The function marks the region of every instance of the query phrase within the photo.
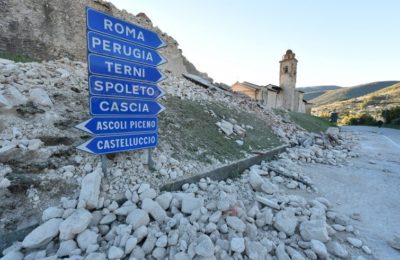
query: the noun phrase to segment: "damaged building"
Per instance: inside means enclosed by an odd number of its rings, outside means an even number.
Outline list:
[[[259,101],[264,105],[270,108],[283,108],[292,111],[305,113],[306,111],[307,101],[304,100],[304,92],[295,89],[296,84],[297,66],[297,60],[292,50],[287,50],[280,63],[280,81],[278,86],[271,84],[263,86],[257,85],[246,81],[234,83],[231,87],[231,91],[242,93],[250,97]]]

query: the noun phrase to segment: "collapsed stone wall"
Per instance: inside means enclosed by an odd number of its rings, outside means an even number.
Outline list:
[[[162,69],[171,71],[174,75],[179,75],[183,73],[202,74],[182,55],[182,51],[178,47],[177,41],[153,25],[151,21],[145,14],[141,13],[135,16],[124,10],[120,10],[110,3],[100,0],[76,0],[72,1],[56,0],[0,0],[0,52],[4,51],[26,55],[37,60],[52,60],[66,57],[73,60],[86,62],[86,34],[85,7],[89,6],[121,18],[157,32],[167,43],[167,47],[159,51],[167,58],[168,63],[163,65]]]

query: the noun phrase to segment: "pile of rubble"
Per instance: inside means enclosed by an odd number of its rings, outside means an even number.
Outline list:
[[[0,109],[1,113],[0,154],[0,161],[4,166],[0,172],[0,184],[2,188],[10,185],[9,180],[5,179],[6,174],[10,174],[9,165],[16,172],[38,173],[61,178],[79,183],[81,178],[87,173],[91,171],[92,166],[98,163],[98,158],[82,153],[77,153],[75,146],[82,142],[81,137],[86,135],[73,127],[77,124],[89,118],[86,64],[65,59],[39,63],[18,63],[8,60],[0,59]],[[154,179],[147,174],[142,152],[129,153],[129,156],[119,154],[111,167],[115,167],[113,178],[116,185],[110,184],[111,194],[121,193],[137,179],[159,184],[185,176],[203,172],[208,168],[206,164],[191,160],[177,162],[172,155],[177,152],[170,149],[170,144],[166,143],[161,140],[160,145],[153,153],[153,158],[156,163],[155,168],[161,174]],[[160,84],[169,95],[201,102],[218,102],[232,108],[240,108],[260,115],[268,121],[276,132],[285,133],[281,136],[285,140],[289,140],[298,129],[295,124],[283,122],[282,118],[271,111],[262,109],[254,102],[247,98],[233,94],[227,91],[206,89],[191,82],[184,78],[169,74],[168,79]],[[222,120],[218,124],[222,131],[228,135],[234,133],[239,145],[243,144],[241,138],[251,126],[241,126],[233,122]],[[123,173],[128,171],[140,174],[135,176]],[[214,166],[223,164],[214,160]]]
[[[327,133],[322,133],[318,134],[314,133],[303,133],[299,135],[294,147],[290,148],[287,153],[282,154],[280,158],[288,159],[302,163],[317,163],[338,166],[342,166],[348,164],[351,158],[358,157],[358,154],[354,150],[358,136],[348,132],[339,132],[339,128],[330,127],[327,131]]]
[[[26,236],[22,242],[17,242],[3,251],[4,259],[57,259],[61,257],[72,259],[208,259],[276,259],[280,260],[307,259],[349,258],[361,260],[371,254],[371,250],[357,237],[358,233],[350,223],[350,217],[336,213],[327,199],[321,197],[309,200],[297,195],[288,195],[282,187],[282,176],[270,169],[278,166],[265,163],[251,167],[240,179],[216,182],[209,179],[203,179],[196,183],[183,185],[181,191],[159,193],[148,184],[144,183],[135,185],[125,191],[125,201],[115,201],[107,199],[101,191],[102,174],[98,168],[83,178],[80,193],[77,199],[62,198],[60,206],[47,208],[42,215],[43,223]],[[300,183],[296,187],[308,189],[306,184]]]

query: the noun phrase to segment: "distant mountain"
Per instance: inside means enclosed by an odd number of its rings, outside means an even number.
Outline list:
[[[319,105],[313,107],[313,115],[325,117],[329,115],[332,111],[336,111],[341,119],[345,120],[346,117],[356,116],[362,114],[367,114],[379,119],[382,110],[392,107],[400,106],[400,82],[392,85],[362,96],[345,100]]]
[[[300,90],[306,93],[312,92],[321,91],[333,90],[341,88],[340,86],[334,85],[320,85],[322,86],[317,86],[301,87],[295,88],[298,90]]]
[[[330,90],[323,94],[309,101],[314,104],[320,105],[332,103],[337,101],[341,101],[360,97],[390,86],[399,82],[400,81],[378,81],[380,82],[375,82],[364,84],[359,85],[351,87],[342,88],[334,90]]]
[[[340,86],[332,85],[325,85],[321,86],[316,86],[304,87],[296,88],[296,89],[304,92],[304,99],[308,101],[317,97],[325,93],[326,91],[331,90],[335,90],[341,88]]]

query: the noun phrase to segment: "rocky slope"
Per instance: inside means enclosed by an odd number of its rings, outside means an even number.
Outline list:
[[[1,202],[6,210],[2,211],[1,229],[11,230],[29,225],[32,213],[26,212],[25,216],[16,212],[36,208],[43,208],[54,198],[73,193],[83,176],[92,171],[99,161],[99,157],[77,151],[75,147],[90,137],[73,126],[89,118],[86,64],[65,59],[40,63],[18,63],[8,60],[0,60],[0,160],[1,166],[0,183],[3,191],[1,195],[9,198]],[[148,169],[143,151],[123,153],[109,156],[110,182],[107,189],[110,196],[114,197],[122,194],[130,184],[145,180],[157,186],[167,182],[207,171],[241,158],[251,156],[253,151],[261,151],[279,145],[278,135],[285,142],[297,142],[297,126],[289,122],[285,122],[271,111],[261,108],[248,99],[223,91],[209,90],[169,73],[169,79],[161,84],[168,94],[160,101],[169,108],[160,115],[160,145],[153,151],[154,171]],[[29,194],[27,202],[25,193]]]
[[[0,52],[4,51],[26,55],[37,60],[52,60],[66,57],[73,60],[86,62],[86,27],[85,8],[88,6],[111,14],[125,20],[133,22],[141,26],[155,31],[166,41],[167,47],[159,51],[167,58],[168,62],[162,68],[170,71],[177,75],[184,73],[202,74],[182,55],[182,51],[178,47],[177,41],[153,25],[151,21],[145,14],[141,13],[135,16],[124,10],[120,10],[110,3],[102,0],[75,0],[71,2],[60,0],[45,1],[41,0],[24,0],[20,1],[6,0],[0,1],[0,15],[2,18],[0,21]]]

